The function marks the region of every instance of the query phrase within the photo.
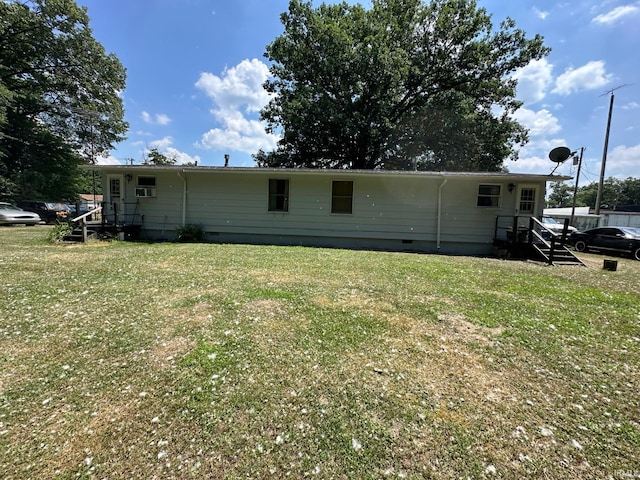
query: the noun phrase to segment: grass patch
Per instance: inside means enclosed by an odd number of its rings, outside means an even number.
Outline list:
[[[640,449],[638,356],[640,348],[640,262],[618,258],[618,272],[604,272],[600,256],[583,255],[590,268],[553,268],[538,264],[466,257],[242,245],[101,243],[73,246],[47,243],[48,227],[0,228],[0,277],[3,288],[0,313],[0,468],[3,478],[423,478],[621,478],[638,472],[635,460]]]

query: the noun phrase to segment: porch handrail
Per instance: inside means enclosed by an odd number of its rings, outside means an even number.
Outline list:
[[[70,220],[73,222],[77,222],[75,221],[86,219],[86,218],[94,213],[96,213],[102,211],[102,207],[100,206],[99,206],[90,211],[86,212],[86,213],[79,216]]]

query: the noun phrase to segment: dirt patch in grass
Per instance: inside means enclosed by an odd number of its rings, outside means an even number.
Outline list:
[[[438,320],[443,323],[443,331],[448,332],[456,332],[458,340],[474,342],[481,345],[493,345],[494,341],[493,339],[503,333],[504,328],[498,327],[493,328],[476,325],[466,320],[462,315],[450,314],[442,314],[438,316]]]
[[[174,337],[158,343],[149,353],[149,364],[156,368],[168,368],[175,361],[195,347],[196,342],[190,339],[183,337]]]
[[[251,337],[253,342],[258,346],[266,351],[277,349],[279,344],[287,343],[290,335],[294,332],[299,330],[308,323],[307,319],[301,314],[293,314],[291,308],[285,301],[272,299],[250,301],[242,305],[237,317],[239,322],[245,322],[251,324]]]

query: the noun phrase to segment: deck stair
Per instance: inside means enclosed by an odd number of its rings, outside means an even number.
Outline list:
[[[585,264],[568,249],[566,245],[556,241],[553,237],[550,242],[544,241],[532,242],[531,246],[533,251],[543,260],[550,265],[559,266],[585,266]]]
[[[68,242],[85,242],[89,239],[97,237],[97,231],[88,228],[88,223],[87,219],[93,215],[102,211],[102,207],[98,207],[77,217],[72,219],[71,221],[74,227],[71,233],[63,238],[63,241]]]
[[[76,228],[69,234],[64,236],[63,239],[64,242],[86,242],[87,240],[97,238],[97,232],[90,230],[86,230],[86,234],[81,228]]]
[[[500,249],[506,250],[508,258],[514,258],[538,260],[554,266],[586,266],[572,251],[567,248],[568,220],[563,229],[560,233],[549,230],[540,220],[534,217],[503,217],[496,217],[496,227],[494,241],[494,245]]]

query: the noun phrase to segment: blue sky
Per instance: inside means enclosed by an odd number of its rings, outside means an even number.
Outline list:
[[[283,31],[278,15],[288,7],[288,0],[78,0],[79,5],[87,6],[95,36],[109,52],[115,53],[127,70],[127,88],[122,94],[130,127],[127,140],[119,144],[102,163],[124,163],[128,157],[139,163],[147,149],[154,147],[181,162],[198,160],[199,165],[223,165],[225,154],[230,154],[230,166],[254,166],[251,154],[261,148],[270,150],[278,139],[266,134],[258,119],[258,112],[268,99],[261,86],[268,76],[268,65],[264,56],[265,46]],[[616,91],[605,176],[640,177],[640,18],[640,2],[614,0],[557,2],[548,0],[531,1],[477,0],[491,14],[496,25],[508,15],[530,36],[540,33],[552,51],[546,59],[533,63],[515,74],[519,82],[518,97],[526,103],[516,114],[516,118],[530,129],[530,142],[520,150],[518,161],[505,163],[511,172],[548,173],[555,167],[546,156],[552,148],[565,145],[574,150],[585,147],[580,185],[599,179],[610,97],[605,92],[628,83]],[[559,166],[557,173],[575,175],[575,168],[570,161]]]

